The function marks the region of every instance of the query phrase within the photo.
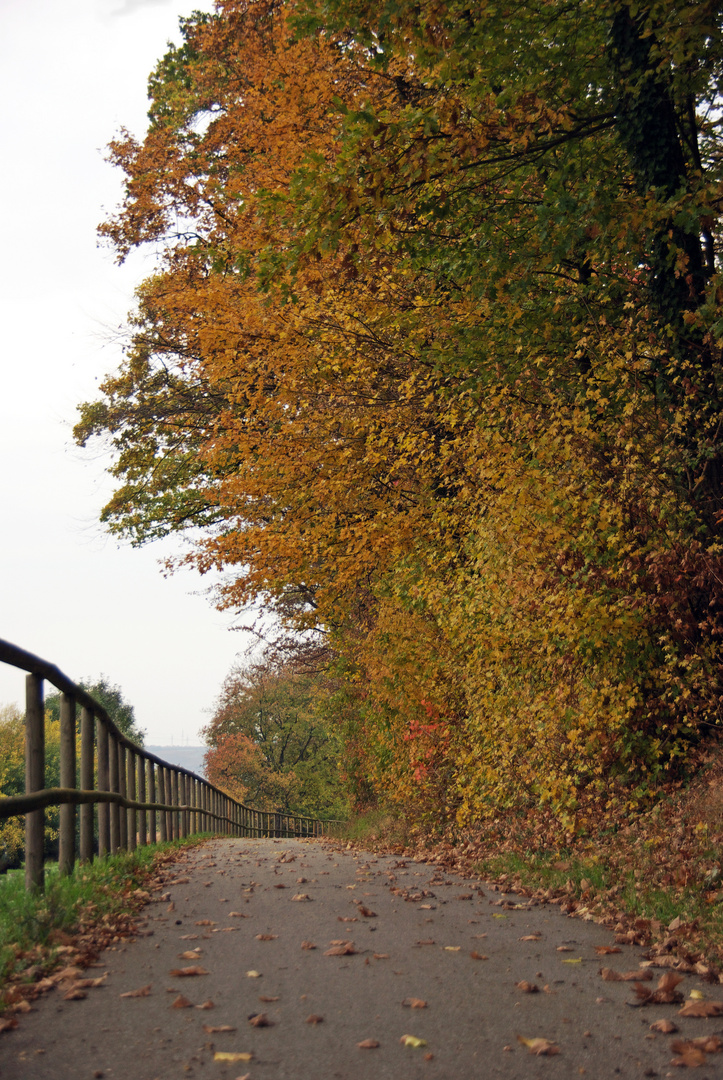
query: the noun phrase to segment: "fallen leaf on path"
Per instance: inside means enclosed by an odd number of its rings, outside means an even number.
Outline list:
[[[233,911],[229,913],[229,917],[238,918],[246,918],[250,916],[245,913],[237,912]]]
[[[385,959],[389,958],[389,954],[383,953],[373,953],[373,958],[378,960],[381,959]]]
[[[0,1019],[0,1032],[17,1028],[18,1022],[15,1017],[6,1018]]]
[[[679,1055],[671,1059],[671,1064],[684,1067],[698,1067],[706,1063],[707,1058],[705,1052],[701,1049],[694,1046],[691,1043],[678,1040],[672,1043],[671,1048],[674,1054]]]
[[[308,894],[300,893],[295,895],[291,898],[293,902],[294,901],[301,902],[309,901],[312,899]],[[281,887],[286,887],[285,885]]]
[[[208,975],[209,971],[201,966],[197,965],[173,969],[168,973],[172,976],[177,977],[188,977]]]
[[[194,1007],[200,1010],[209,1010],[215,1008],[215,1003],[210,999]]]
[[[337,916],[337,920],[343,922],[347,923],[358,922],[358,917],[347,917]]]
[[[699,1018],[719,1016],[723,1015],[723,1002],[719,1001],[689,1001],[678,1011],[678,1015],[686,1017],[695,1017]]]
[[[615,946],[610,946],[605,945],[601,946],[595,946],[595,952],[599,955],[608,955],[621,953],[622,951],[619,947]]]
[[[496,919],[506,919],[507,917],[506,915],[499,913],[493,913],[492,917]]]
[[[692,989],[689,994],[689,998],[695,1000],[704,1000],[705,996],[703,992],[697,989]]]
[[[304,1021],[308,1024],[316,1025],[324,1021],[324,1017],[317,1014],[312,1014]]]
[[[87,996],[87,991],[78,988],[74,988],[67,991],[63,996],[63,1000],[84,1000]]]
[[[652,972],[648,969],[643,969],[622,973],[606,967],[601,969],[600,973],[603,981],[651,981],[653,977]]]
[[[461,947],[462,946],[445,946],[443,951],[460,951]]]
[[[261,941],[269,941],[278,939],[278,935],[274,934],[257,934],[254,939]]]
[[[246,1053],[242,1052],[238,1053],[228,1052],[214,1052],[214,1061],[219,1062],[238,1062],[242,1061],[247,1062],[253,1060],[253,1053]]]
[[[670,1034],[675,1032],[679,1029],[673,1022],[668,1019],[660,1019],[650,1025],[650,1030],[665,1034]]]
[[[283,883],[276,883],[273,887],[277,889],[285,889],[289,886]]]
[[[212,929],[211,933],[216,934],[214,933],[219,933],[238,932],[239,928],[235,927],[224,927],[222,928],[218,927],[213,929]]]
[[[324,952],[323,956],[334,956],[353,955],[358,953],[353,942],[344,942],[346,943],[334,945],[329,949]]]
[[[416,1048],[420,1048],[427,1045],[426,1041],[412,1035],[402,1035],[400,1041],[405,1047]]]
[[[574,951],[572,946],[561,945],[557,947],[556,952],[570,952]]]
[[[83,974],[83,969],[75,966],[68,966],[57,972],[52,976],[53,982],[57,983],[68,980],[74,980],[81,977]]]
[[[531,983],[527,980],[523,980],[515,984],[518,990],[522,992],[529,993],[535,993],[539,992],[539,987],[535,984]]]
[[[301,945],[301,949],[306,950],[315,950],[318,946],[314,943],[310,941],[302,941]]]
[[[96,988],[103,985],[108,976],[107,971],[103,976],[92,978],[80,979],[75,981],[75,987],[79,989]]]
[[[248,1017],[249,1023],[251,1026],[260,1028],[274,1026],[272,1021],[270,1021],[266,1014],[262,1013],[258,1014],[252,1014]]]
[[[683,1001],[683,994],[675,989],[678,984],[683,981],[683,976],[667,971],[660,979],[655,991],[645,987],[639,982],[635,982],[635,992],[640,1001],[636,1003],[627,1002],[630,1006],[652,1004],[671,1004]],[[704,1004],[693,1002],[690,1005]]]
[[[582,957],[577,958],[563,958],[562,963],[569,964],[582,964]]]
[[[237,1028],[230,1025],[222,1025],[214,1026],[203,1024],[203,1029],[207,1034],[228,1033],[236,1032]]]
[[[487,960],[489,956],[482,954],[475,950],[470,951],[470,958],[477,960]]]
[[[542,935],[538,934],[531,934],[523,936],[518,939],[521,942],[537,942],[541,940]]]
[[[212,920],[204,919],[206,920],[200,920],[195,922],[195,926],[215,926],[216,922]]]
[[[250,970],[246,972],[246,976],[250,978],[260,978],[262,974],[255,970]]]
[[[415,943],[417,947],[418,946],[435,945],[435,939],[426,939],[424,940],[419,940]]]
[[[559,1046],[544,1038],[540,1038],[528,1039],[521,1036],[517,1036],[519,1042],[527,1047],[531,1054],[539,1056],[551,1056],[559,1054]]]
[[[364,1049],[378,1048],[380,1044],[377,1040],[371,1039],[366,1039],[356,1044],[358,1045],[356,1047]]]
[[[263,1003],[271,1003],[276,1002],[280,1000],[280,996],[260,995],[258,1000]]]
[[[178,958],[183,959],[187,959],[191,960],[199,958],[201,951],[200,947],[196,949],[185,951],[180,954],[178,954]]]
[[[173,912],[175,909],[175,904],[172,900],[168,905],[166,909],[167,913]]]
[[[180,940],[197,940],[200,936],[192,932],[192,934],[181,935]]]
[[[178,995],[172,1004],[171,1008],[177,1009],[193,1007],[192,1003],[186,997],[182,995]]]
[[[427,1008],[427,1001],[413,997],[409,997],[404,999],[401,1003],[403,1007],[418,1008]]]
[[[365,918],[376,918],[377,914],[370,909],[360,904],[358,908],[360,915]]]
[[[149,996],[151,992],[152,983],[135,990],[119,994],[120,998],[140,998]]]

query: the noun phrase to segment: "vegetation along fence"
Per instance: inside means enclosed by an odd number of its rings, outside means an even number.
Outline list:
[[[44,808],[60,805],[59,850],[59,873],[70,874],[77,858],[89,862],[96,851],[99,857],[155,842],[182,838],[196,832],[213,831],[236,837],[304,837],[324,835],[333,822],[290,814],[256,810],[237,801],[189,770],[173,765],[142,749],[121,733],[102,706],[53,665],[0,638],[0,661],[28,672],[26,683],[25,745],[25,795],[0,798],[0,819],[25,815],[25,879],[28,890],[44,888]],[[45,679],[61,692],[60,729],[60,788],[45,788],[45,742],[44,685]],[[80,706],[80,762],[76,762],[77,708]],[[79,807],[79,845],[75,834]]]

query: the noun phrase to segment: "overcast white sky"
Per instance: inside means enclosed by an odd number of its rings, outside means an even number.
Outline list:
[[[129,549],[104,534],[96,520],[110,489],[103,461],[75,448],[71,438],[77,403],[95,397],[98,381],[120,362],[120,343],[113,337],[132,305],[134,286],[153,266],[139,257],[119,269],[108,250],[97,248],[95,227],[120,198],[121,176],[104,161],[104,147],[122,124],[138,135],[146,129],[146,78],[169,40],[178,40],[178,16],[213,8],[210,0],[0,0],[0,205],[3,209],[0,290],[2,392],[0,396],[0,636],[53,662],[74,680],[106,674],[132,704],[149,743],[194,743],[234,658],[250,644],[244,633],[230,631],[232,616],[216,612],[204,595],[205,581],[191,573],[164,579],[157,563],[171,548]],[[24,701],[24,675],[0,663],[0,704]]]

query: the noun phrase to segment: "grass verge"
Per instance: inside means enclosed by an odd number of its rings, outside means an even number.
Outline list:
[[[60,877],[56,864],[46,864],[46,885],[43,894],[25,891],[23,870],[11,872],[0,880],[0,1010],[13,1009],[23,992],[51,973],[61,962],[83,963],[94,956],[107,940],[130,933],[132,918],[150,898],[149,888],[162,865],[176,860],[183,851],[207,838],[209,833],[180,840],[142,847],[77,867],[71,875]]]

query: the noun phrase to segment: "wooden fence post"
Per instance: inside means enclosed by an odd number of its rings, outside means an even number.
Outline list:
[[[97,768],[97,789],[103,791],[109,791],[109,737],[108,730],[100,718],[96,718],[97,748],[98,763]],[[110,849],[110,819],[108,803],[98,803],[98,852],[101,857],[106,856]]]
[[[156,802],[156,789],[154,763],[148,758],[146,762],[147,768],[147,802]],[[156,811],[154,809],[149,811],[148,819],[149,823],[149,843],[154,844],[157,842],[157,830]]]
[[[76,711],[75,700],[63,692],[60,704],[60,787],[65,788],[77,788],[76,767]],[[75,857],[76,805],[70,803],[60,805],[59,870],[60,875],[69,875],[73,870]]]
[[[127,757],[127,793],[130,801],[136,801],[136,755],[133,751],[129,751]],[[137,810],[128,808],[127,815],[128,843],[129,852],[136,850],[137,844]]]
[[[93,713],[84,705],[81,710],[81,742],[80,787],[84,790],[90,790],[94,788],[94,723]],[[91,862],[93,857],[94,831],[94,804],[81,804],[80,809],[80,856],[81,862]]]
[[[146,802],[145,761],[144,756],[138,755],[137,760],[137,801],[142,802]],[[145,810],[139,810],[138,815],[138,842],[140,846],[146,846],[147,842],[147,834],[146,829],[147,819]]]
[[[119,789],[119,776],[118,745],[114,735],[109,735],[109,790],[117,793]],[[110,805],[110,848],[111,854],[116,854],[120,845],[119,805],[113,801]]]
[[[158,801],[162,804],[167,803],[165,779],[165,772],[164,768],[159,766],[157,772],[157,785]],[[167,841],[167,813],[161,810],[159,813],[160,837],[161,842]]]
[[[127,752],[126,747],[119,742],[117,746],[118,766],[118,789],[121,796],[126,797],[127,793],[127,769],[126,762]],[[125,807],[119,805],[119,845],[121,850],[128,851],[128,813]]]
[[[179,804],[179,793],[178,772],[174,767],[171,772],[172,805],[177,808]],[[172,813],[172,823],[173,839],[176,840],[180,838],[180,823],[178,810],[174,809]]]
[[[25,751],[25,793],[31,793],[43,789],[45,785],[44,712],[43,681],[41,677],[30,674],[26,680]],[[44,811],[40,809],[27,814],[25,824],[25,884],[28,891],[42,891],[44,887]]]

